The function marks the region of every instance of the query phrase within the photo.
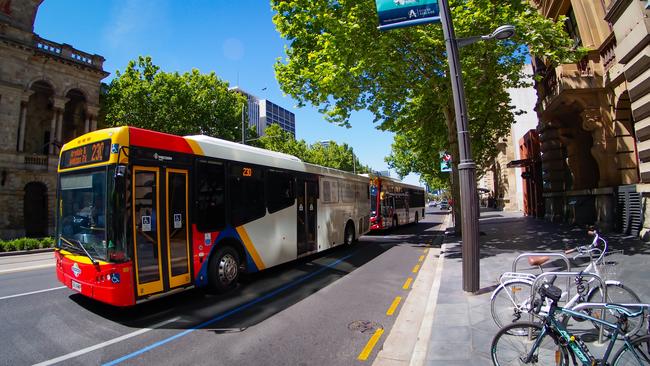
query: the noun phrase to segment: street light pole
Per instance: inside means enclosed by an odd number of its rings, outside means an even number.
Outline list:
[[[449,7],[447,0],[439,0],[441,23],[445,40],[454,102],[456,125],[458,140],[460,160],[458,165],[460,190],[461,198],[460,203],[461,211],[463,286],[464,291],[474,293],[478,291],[480,286],[479,245],[478,215],[476,185],[476,166],[472,159],[466,104],[457,44]]]

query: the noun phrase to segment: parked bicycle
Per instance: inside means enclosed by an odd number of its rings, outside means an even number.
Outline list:
[[[591,244],[565,251],[565,254],[577,253],[572,259],[580,257],[589,257],[589,265],[574,278],[576,293],[566,300],[565,307],[570,308],[581,302],[640,303],[639,295],[619,281],[615,280],[605,280],[606,295],[604,299],[594,276],[590,276],[586,279],[580,274],[596,274],[600,279],[606,275],[602,269],[605,265],[605,257],[609,254],[607,241],[594,230],[588,233],[594,236]],[[501,284],[497,287],[491,296],[491,312],[494,322],[500,328],[510,323],[526,321],[532,307],[531,303],[533,298],[532,290],[533,284],[537,276],[529,273],[523,273],[507,272],[502,275],[500,279]],[[531,256],[528,264],[540,267],[550,260],[550,256]],[[642,324],[641,320],[636,320],[629,323],[627,333],[633,333],[639,330]],[[612,310],[606,310],[605,315],[605,320],[613,321]],[[572,318],[567,318],[564,322],[566,326]],[[563,299],[568,296],[568,292],[563,294]],[[614,265],[612,262],[606,265]]]
[[[602,304],[586,303],[579,305],[573,310],[556,305],[562,296],[562,290],[550,284],[544,284],[539,291],[541,298],[537,300],[533,312],[538,315],[546,299],[550,299],[548,314],[542,317],[543,322],[523,322],[513,323],[501,328],[492,341],[491,354],[493,364],[497,366],[518,365],[569,365],[570,359],[574,365],[591,366],[631,366],[650,365],[650,335],[637,336],[626,334],[624,329],[630,318],[641,318],[648,304]],[[609,341],[602,358],[596,358],[579,336],[572,333],[555,316],[558,312],[570,317],[579,318],[597,323],[610,331]],[[591,316],[576,308],[602,307],[616,314],[616,322],[611,322]],[[619,336],[624,344],[613,354],[614,346]],[[612,363],[607,363],[613,353]]]

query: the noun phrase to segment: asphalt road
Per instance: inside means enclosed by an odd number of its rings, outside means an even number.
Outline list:
[[[235,365],[346,365],[371,364],[386,336],[381,337],[366,361],[356,360],[377,328],[382,327],[387,335],[409,290],[403,288],[409,277],[415,279],[419,262],[427,247],[441,242],[440,232],[436,231],[445,214],[435,208],[420,224],[401,227],[395,231],[365,236],[354,246],[337,248],[244,279],[244,283],[231,293],[219,296],[207,294],[197,290],[185,292],[143,304],[127,310],[114,308],[87,299],[62,286],[56,280],[53,267],[39,268],[52,260],[52,253],[0,258],[0,323],[2,327],[0,347],[0,365],[63,364],[83,365],[94,364],[171,365],[188,364]],[[397,301],[395,297],[401,297],[394,314],[387,316],[387,310]]]

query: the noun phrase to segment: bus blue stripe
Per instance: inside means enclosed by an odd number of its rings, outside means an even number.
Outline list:
[[[339,259],[316,271],[287,284],[259,298],[255,299],[219,315],[207,321],[173,336],[167,338],[157,342],[102,365],[107,366],[115,365],[144,353],[148,351],[159,347],[174,340],[182,337],[196,330],[210,325],[251,307],[254,305],[273,297],[284,291],[293,287],[335,266],[356,254],[356,252],[352,253]]]

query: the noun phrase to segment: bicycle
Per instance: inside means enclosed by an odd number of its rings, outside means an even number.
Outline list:
[[[531,302],[533,298],[532,287],[537,276],[527,273],[519,273],[507,272],[502,275],[500,280],[501,284],[495,289],[491,296],[491,314],[496,325],[500,328],[510,323],[525,321],[521,318],[531,310]],[[590,263],[580,274],[584,273],[595,274],[599,277],[603,276],[600,268],[604,262],[604,258],[608,253],[608,242],[595,231],[590,231],[589,234],[594,236],[592,243],[588,245],[578,247],[565,251],[566,255],[577,252],[573,259],[580,257],[589,256]],[[599,301],[603,298],[598,286],[591,286],[596,279],[592,278],[586,282],[579,274],[574,278],[578,292],[568,300],[565,306],[569,308],[578,303]],[[605,302],[614,303],[641,303],[639,296],[632,290],[619,281],[611,280],[605,280],[606,294]],[[540,267],[550,259],[546,256],[529,257],[529,263]],[[641,328],[641,322],[631,322],[630,334],[637,331]],[[607,311],[605,316],[611,318],[611,312]]]
[[[546,299],[550,299],[550,305],[548,313],[541,323],[535,322],[526,322],[512,323],[500,329],[493,339],[491,347],[491,356],[494,366],[521,365],[531,364],[536,365],[557,365],[564,366],[569,365],[569,359],[574,365],[591,366],[609,366],[608,361],[616,342],[622,334],[623,345],[613,356],[611,366],[642,365],[650,365],[650,335],[630,336],[623,329],[629,318],[641,317],[648,304],[606,304],[587,303],[576,306],[578,308],[601,306],[618,314],[616,323],[614,323],[590,316],[582,312],[561,307],[557,305],[562,295],[562,290],[550,284],[544,284],[539,291],[541,299],[537,300],[533,312],[539,314],[542,306]],[[559,312],[571,317],[577,317],[598,323],[602,326],[610,329],[610,339],[602,359],[595,358],[587,346],[581,339],[570,332],[555,316]]]

